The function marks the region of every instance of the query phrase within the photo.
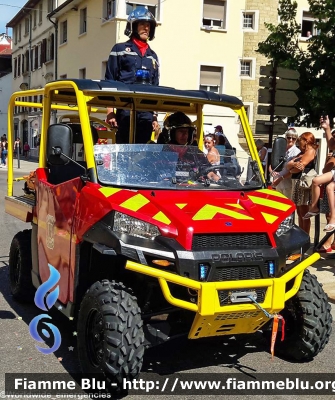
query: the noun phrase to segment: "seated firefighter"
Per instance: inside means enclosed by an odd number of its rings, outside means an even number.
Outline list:
[[[158,144],[165,144],[186,145],[190,145],[193,141],[193,134],[195,131],[195,127],[190,119],[187,115],[182,112],[178,111],[168,116],[165,120],[163,129],[158,138],[157,141]]]
[[[203,158],[197,157],[198,163],[201,158],[201,165],[199,165],[200,169],[205,170],[211,165],[202,151],[192,145],[194,138],[193,136],[196,129],[189,117],[182,112],[178,111],[168,116],[164,122],[164,127],[156,143],[164,143],[172,145],[177,145],[176,150],[179,154],[179,159],[184,163],[189,162],[191,166],[194,162],[194,158],[190,152],[184,152],[180,146],[190,146],[195,148],[197,153],[203,155]],[[205,172],[207,178],[217,182],[221,177],[220,175],[212,171]],[[185,157],[193,157],[189,160],[186,160]]]

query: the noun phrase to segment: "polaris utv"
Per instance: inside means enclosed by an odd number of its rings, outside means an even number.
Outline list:
[[[50,278],[50,265],[59,272],[59,295],[54,307],[77,322],[78,350],[82,371],[86,373],[104,373],[105,379],[118,384],[124,378],[135,379],[140,372],[146,348],[170,340],[177,334],[188,333],[189,340],[213,336],[247,334],[262,330],[269,338],[274,319],[285,318],[285,341],[276,340],[276,352],[288,358],[304,361],[311,359],[324,349],[330,336],[332,319],[326,293],[307,268],[319,259],[320,254],[305,255],[310,246],[310,237],[294,223],[295,204],[282,194],[267,187],[262,168],[243,104],[238,98],[204,91],[189,91],[142,85],[126,85],[119,82],[84,80],[61,80],[48,83],[43,89],[16,92],[12,95],[9,106],[8,191],[5,202],[6,212],[28,223],[31,228],[16,234],[10,247],[9,268],[11,290],[16,300],[31,300],[37,288]],[[241,125],[249,151],[244,157],[238,154],[238,161],[249,173],[236,172],[236,163],[228,161],[232,153],[227,153],[219,165],[210,165],[202,151],[204,118],[203,106],[221,109],[221,115],[235,115]],[[14,110],[15,106],[43,108],[38,166],[25,183],[23,193],[13,194],[13,162]],[[153,111],[170,114],[180,110],[191,118],[196,128],[199,147],[152,143],[136,144],[136,124],[135,111]],[[115,135],[104,122],[107,108],[129,109],[131,118],[129,144],[115,144]],[[279,139],[273,146],[272,161],[280,160],[286,148]],[[93,127],[95,122],[108,128],[100,132]],[[56,111],[59,122],[50,123],[54,116]],[[42,95],[43,103],[31,102]],[[106,140],[98,142],[100,133]]]

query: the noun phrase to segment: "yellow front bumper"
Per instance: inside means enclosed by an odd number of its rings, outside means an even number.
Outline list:
[[[304,270],[320,258],[319,253],[314,253],[284,275],[278,278],[236,281],[208,282],[200,282],[171,273],[130,261],[126,265],[126,269],[149,276],[157,278],[165,298],[169,303],[177,307],[196,312],[195,318],[188,337],[193,339],[211,336],[228,335],[247,333],[252,333],[260,329],[269,319],[261,309],[255,303],[220,305],[218,291],[227,290],[238,290],[260,288],[266,288],[266,294],[263,302],[258,304],[270,314],[278,313],[285,308],[285,302],[297,293],[301,284]],[[180,285],[197,292],[198,298],[197,304],[176,298],[172,296],[168,283]],[[293,284],[287,291],[286,284],[293,279]]]

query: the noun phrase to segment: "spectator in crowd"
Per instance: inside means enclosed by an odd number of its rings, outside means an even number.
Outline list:
[[[215,146],[218,151],[220,155],[220,162],[221,164],[224,163],[225,159],[224,158],[226,155],[226,144],[225,146],[226,141],[224,136],[223,135],[219,135],[221,136],[218,136],[218,140],[216,146]]]
[[[258,138],[255,142],[258,152],[259,157],[263,167],[264,172],[266,167],[267,164],[268,150],[265,146],[265,144],[263,140],[259,139]]]
[[[18,137],[16,137],[16,139],[14,143],[14,157],[18,157],[18,155],[22,153],[22,146],[21,139]]]
[[[335,154],[334,156],[335,148],[335,130],[331,131],[330,126],[330,122],[328,116],[320,117],[320,126],[324,129],[328,147],[328,155],[326,159],[325,165],[322,171],[322,175],[315,177],[312,182],[312,199],[309,210],[303,218],[308,219],[315,216],[321,212],[326,214],[327,224],[324,229],[325,232],[331,232],[335,230],[335,213],[334,182]],[[322,253],[328,253],[335,249],[334,237],[333,235],[328,238],[319,251]],[[323,195],[319,205],[319,201],[321,197],[321,192],[323,192]]]
[[[297,210],[299,228],[302,228],[309,236],[310,230],[310,219],[303,219],[304,215],[308,212],[308,206],[311,200],[311,189],[304,189],[300,187],[300,178],[303,172],[307,173],[311,169],[315,168],[315,159],[318,146],[314,135],[310,132],[305,132],[299,136],[297,142],[299,148],[301,152],[298,156],[287,162],[286,167],[288,171],[292,174],[292,201],[296,204]]]
[[[298,134],[294,128],[289,128],[285,133],[285,138],[287,142],[287,146],[285,156],[285,161],[283,165],[282,170],[278,172],[274,170],[272,172],[271,166],[269,166],[269,170],[273,179],[272,187],[279,191],[287,197],[291,199],[292,197],[292,190],[291,173],[288,171],[286,166],[288,161],[289,161],[295,157],[300,153],[300,149],[298,149],[296,145],[296,141],[298,137]]]
[[[3,135],[1,139],[1,162],[2,166],[6,167],[7,165],[6,161],[8,152],[8,144],[7,140],[6,135]]]
[[[221,125],[218,125],[214,127],[215,129],[214,134],[216,137],[216,141],[218,142],[220,136],[222,136],[225,140],[225,144],[226,148],[232,150],[233,148],[230,143],[228,139],[225,135],[224,133]]]
[[[30,153],[30,147],[28,143],[29,142],[25,142],[24,146],[23,147],[24,155],[25,159],[29,159]]]
[[[220,154],[216,148],[215,147],[215,136],[213,135],[206,135],[204,139],[204,144],[207,151],[207,158],[209,162],[213,165],[220,165]]]
[[[157,117],[156,115],[153,116],[152,127],[152,133],[151,140],[156,143],[159,135],[161,132],[161,128],[158,122]]]

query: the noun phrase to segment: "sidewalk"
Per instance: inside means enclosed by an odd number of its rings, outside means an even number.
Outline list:
[[[335,304],[335,250],[331,253],[327,253],[327,255],[325,258],[321,253],[321,259],[314,264],[315,265],[309,267],[310,272],[315,275],[320,283],[322,284],[325,291],[329,297],[329,301]],[[16,158],[14,161],[14,172],[15,176],[25,175],[30,172],[36,169],[37,165],[37,160],[30,160],[20,159],[20,170],[18,167],[18,161]],[[320,241],[324,235],[322,228],[326,225],[326,221],[325,217],[322,213],[320,216]],[[311,218],[311,241],[312,245],[310,251],[312,252],[314,240],[315,218]],[[7,173],[7,168],[0,168],[0,174]]]
[[[38,161],[33,159],[28,160],[22,159],[20,157],[20,168],[18,168],[18,160],[14,159],[13,163],[13,167],[15,176],[19,176],[20,174],[25,175],[30,172],[36,169],[37,167]],[[7,173],[7,167],[0,166],[0,173]]]

